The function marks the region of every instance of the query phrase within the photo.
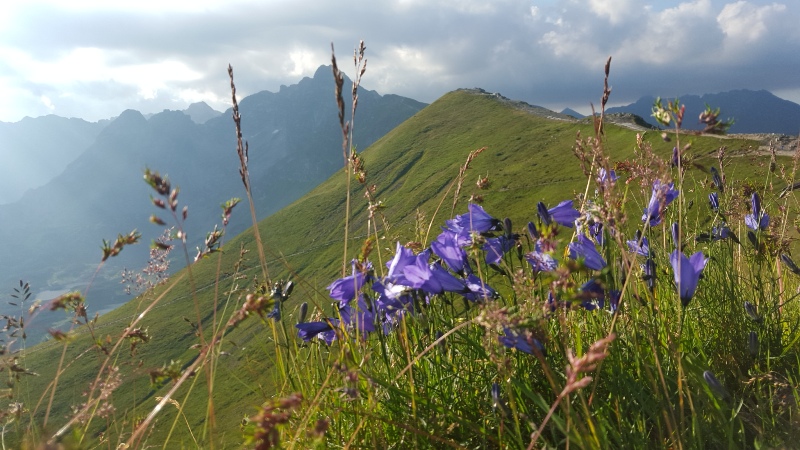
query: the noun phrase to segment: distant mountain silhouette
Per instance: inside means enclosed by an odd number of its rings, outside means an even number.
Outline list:
[[[560,114],[568,115],[578,119],[580,119],[586,117],[582,114],[570,108],[566,108],[560,112],[562,113]]]
[[[699,124],[698,117],[707,105],[721,110],[720,119],[734,118],[735,122],[728,132],[733,133],[775,133],[793,135],[800,133],[800,105],[780,98],[765,90],[735,90],[716,94],[694,95],[684,95],[676,98],[687,107],[682,127],[686,129],[697,130],[703,129],[703,125]],[[652,115],[652,107],[656,97],[648,96],[626,106],[607,108],[608,113],[625,112],[639,115],[652,125],[658,125]],[[662,100],[674,99],[676,97],[662,96]]]
[[[191,103],[188,108],[183,112],[191,117],[191,118],[195,123],[202,124],[213,118],[220,116],[222,113],[213,109],[204,102]]]
[[[127,233],[136,228],[143,234],[143,243],[124,250],[120,256],[108,262],[92,289],[96,309],[126,300],[115,277],[123,265],[137,269],[145,265],[150,241],[163,230],[147,221],[151,213],[161,213],[150,202],[151,189],[142,180],[143,169],[147,167],[168,175],[174,186],[180,186],[179,203],[188,206],[189,216],[186,225],[190,248],[198,245],[220,220],[220,204],[233,197],[246,198],[239,174],[234,127],[230,110],[201,124],[182,111],[164,111],[147,118],[137,111],[127,110],[106,126],[86,150],[49,183],[25,194],[20,201],[0,206],[0,220],[5,230],[0,236],[0,248],[4,249],[0,263],[0,286],[7,286],[21,278],[31,282],[35,289],[57,289],[74,282],[86,283],[99,260],[101,239],[112,240],[120,233]],[[344,163],[331,68],[323,66],[310,78],[304,78],[296,85],[282,86],[279,92],[260,92],[240,100],[244,138],[249,142],[250,174],[257,214],[262,218],[289,204],[342,168]],[[365,148],[424,107],[423,103],[395,95],[383,95],[361,88],[355,127],[354,143],[359,150]],[[228,232],[233,236],[251,225],[246,204],[236,209]],[[351,81],[345,80],[344,93],[350,93]]]
[[[89,147],[107,123],[93,123],[74,118],[70,119],[52,115],[35,118],[26,117],[19,121],[12,123],[0,122],[0,151],[4,156],[3,163],[0,167],[0,204],[6,204],[20,199],[25,191],[44,185],[61,172],[72,161]]]

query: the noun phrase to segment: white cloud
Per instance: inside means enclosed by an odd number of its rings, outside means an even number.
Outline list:
[[[231,100],[229,94],[227,95],[222,95],[222,91],[218,92],[207,90],[200,90],[191,88],[177,89],[177,93],[173,96],[172,101],[179,105],[182,104],[189,104],[201,102],[204,102],[213,108],[219,111],[225,111],[230,105]]]
[[[51,112],[55,110],[55,107],[49,97],[45,95],[40,95],[40,99],[42,103],[47,109],[51,111]]]
[[[412,46],[392,46],[382,52],[382,57],[372,59],[368,56],[367,74],[365,75],[368,85],[385,93],[393,93],[398,87],[405,90],[412,89],[416,85],[433,84],[442,83],[449,76],[448,69],[437,56],[430,51],[422,47]]]
[[[311,76],[322,63],[328,55],[323,55],[322,52],[316,51],[306,48],[299,48],[289,52],[288,56],[288,60],[283,66],[285,72],[289,75],[298,79],[307,76]]]
[[[502,2],[499,0],[490,1],[480,0],[438,0],[434,6],[430,0],[396,0],[397,9],[404,10],[408,10],[421,7],[428,9],[432,6],[449,10],[473,15],[486,14],[492,13],[496,11]]]
[[[706,63],[711,62],[707,59],[718,45],[719,38],[715,36],[713,22],[714,14],[709,0],[697,0],[681,3],[675,7],[652,13],[637,31],[626,39],[614,54],[633,63],[643,63],[660,66],[678,63],[690,63],[702,57]]]
[[[617,25],[628,21],[639,16],[644,3],[639,0],[589,0],[589,8],[598,16],[608,20],[611,25]]]
[[[737,1],[739,2],[725,5],[717,17],[717,22],[725,35],[734,42],[739,43],[748,43],[756,41],[768,32],[769,25],[777,19],[779,15],[786,11],[786,5],[776,3],[759,7],[745,1]]]

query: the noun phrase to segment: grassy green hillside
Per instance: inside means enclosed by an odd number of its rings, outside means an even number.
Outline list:
[[[396,242],[420,240],[418,230],[433,225],[429,240],[434,239],[445,219],[451,218],[452,192],[435,212],[471,150],[487,147],[471,164],[455,214],[464,213],[470,194],[482,195],[485,210],[509,212],[517,229],[535,216],[538,200],[549,204],[584,193],[586,179],[572,150],[578,133],[586,137],[594,135],[591,123],[552,120],[512,108],[491,96],[459,91],[449,93],[399,126],[363,152],[369,183],[376,185],[375,197],[383,202],[389,230],[379,224],[380,238],[372,257],[377,267],[391,257]],[[215,440],[235,449],[241,442],[240,422],[276,391],[275,375],[282,369],[276,365],[272,341],[285,335],[293,342],[297,306],[304,301],[330,315],[331,303],[325,286],[341,275],[346,176],[340,172],[302,198],[258,224],[265,243],[271,279],[293,279],[298,285],[284,309],[283,327],[274,328],[254,315],[226,334],[215,364],[199,372],[173,396],[183,406],[183,416],[170,404],[158,416],[147,442],[162,443],[173,428],[170,449]],[[120,384],[111,397],[116,410],[107,419],[95,416],[88,428],[94,442],[101,431],[115,445],[119,435],[128,436],[136,422],[146,416],[173,383],[168,380],[151,385],[149,373],[175,361],[175,367],[187,367],[198,355],[197,321],[201,321],[205,340],[240,307],[246,294],[255,291],[253,280],[261,275],[251,230],[225,240],[224,252],[207,258],[177,274],[168,283],[100,318],[95,327],[95,339],[110,349],[127,325],[157,298],[158,302],[138,324],[151,338],[130,353],[128,340],[110,358],[110,365],[120,367]],[[51,435],[71,417],[71,407],[79,405],[107,355],[90,347],[91,339],[83,326],[67,344],[47,342],[24,352],[24,366],[39,376],[23,376],[14,389],[33,417],[16,423],[42,425],[58,363],[64,359],[46,429],[33,430],[41,439]],[[750,141],[684,135],[682,143],[691,140],[695,164],[707,167],[716,164],[716,151],[722,144],[728,147],[726,173],[729,179],[763,181],[768,157],[736,154],[757,145]],[[356,257],[367,232],[367,210],[361,185],[353,182],[349,258]],[[636,131],[608,124],[604,140],[614,162],[634,159]],[[638,218],[649,190],[632,182],[625,206]],[[663,142],[659,133],[649,132],[644,136],[661,156],[670,155],[673,143]],[[214,432],[209,431],[207,371],[213,370]],[[703,184],[709,175],[694,165],[686,174]],[[248,221],[247,205],[240,204],[232,215],[235,221]],[[490,187],[480,191],[475,184],[479,177],[488,177]],[[91,317],[93,297],[90,290],[86,300]],[[707,206],[696,206],[697,214],[707,214]],[[253,185],[255,196],[268,194]],[[741,193],[738,201],[744,205],[748,198]],[[208,199],[218,204],[228,199]]]

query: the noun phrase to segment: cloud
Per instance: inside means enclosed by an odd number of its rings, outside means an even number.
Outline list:
[[[55,110],[55,107],[49,97],[45,95],[39,96],[42,103],[47,109],[51,111],[51,112]]]
[[[786,5],[775,4],[758,7],[745,1],[739,1],[735,3],[725,5],[717,17],[717,21],[722,31],[733,43],[744,44],[756,42],[768,32],[768,25],[777,21],[779,15],[786,11]]]
[[[204,0],[190,3],[147,0],[149,6],[117,8],[115,3],[81,0],[77,3],[55,2],[28,8],[26,2],[2,7],[9,16],[0,29],[0,61],[13,61],[13,65],[0,62],[0,91],[12,106],[0,105],[0,120],[14,120],[48,111],[40,97],[51,98],[55,113],[97,119],[117,114],[125,108],[184,108],[190,102],[204,100],[219,110],[227,108],[227,65],[232,63],[242,96],[296,82],[330,60],[330,44],[334,41],[341,68],[350,72],[352,50],[361,38],[366,41],[368,64],[363,87],[429,102],[459,87],[478,87],[537,104],[554,107],[586,107],[601,96],[603,63],[612,55],[612,102],[632,101],[643,95],[674,95],[744,88],[776,90],[800,98],[800,82],[794,74],[800,70],[799,4],[786,2],[699,0],[646,2],[630,0],[506,0],[491,2],[472,0],[388,0],[369,2],[360,0],[240,1],[231,5]]]
[[[636,0],[588,0],[589,6],[592,12],[597,16],[608,20],[611,25],[618,25],[624,23],[628,23],[636,19],[641,16],[641,12],[643,8],[643,2]]]

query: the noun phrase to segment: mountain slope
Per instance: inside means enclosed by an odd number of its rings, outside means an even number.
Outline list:
[[[245,197],[239,176],[235,134],[230,111],[199,125],[182,111],[163,111],[147,119],[138,112],[129,110],[122,113],[99,134],[93,144],[50,183],[27,194],[18,202],[0,206],[0,220],[4,225],[0,246],[5,250],[0,262],[0,286],[10,286],[21,278],[31,282],[35,289],[57,290],[83,288],[100,260],[101,239],[112,240],[119,234],[138,229],[143,232],[143,242],[149,242],[161,233],[146,222],[152,213],[148,187],[141,179],[145,167],[169,175],[173,184],[181,188],[180,200],[190,208],[185,230],[191,248],[201,244],[221,213],[218,205],[233,197]],[[244,136],[249,142],[251,183],[256,187],[256,210],[262,219],[298,198],[342,167],[341,134],[338,127],[331,69],[323,65],[312,78],[305,78],[295,85],[282,87],[278,93],[264,91],[244,98],[240,103]],[[355,145],[364,148],[422,108],[425,104],[394,95],[381,96],[377,92],[361,89],[359,95],[361,116],[357,118],[364,130],[355,130]],[[117,276],[122,267],[139,268],[146,264],[148,252],[146,245],[140,245],[109,261],[108,266],[94,282],[92,290],[103,298],[103,309],[127,301]],[[243,230],[244,225],[236,224],[229,230],[233,235]],[[346,79],[344,90],[349,93],[351,83]],[[176,257],[176,265],[183,265],[184,258]]]
[[[74,118],[70,119],[52,115],[35,118],[26,117],[18,122],[10,123],[0,122],[0,149],[4,156],[4,163],[0,168],[0,205],[17,201],[26,191],[43,185],[64,170],[66,166],[88,148],[104,127],[106,123],[93,123]]]
[[[382,229],[371,259],[379,271],[393,250],[396,241],[423,240],[415,231],[417,211],[424,217],[419,228],[424,231],[432,224],[430,240],[438,234],[438,227],[451,217],[451,196],[445,199],[437,216],[433,214],[472,149],[487,148],[472,161],[455,214],[466,210],[466,199],[473,193],[482,195],[487,212],[508,213],[518,230],[535,215],[537,201],[553,202],[576,196],[585,190],[585,178],[570,151],[579,130],[585,137],[592,133],[592,124],[550,120],[518,109],[492,96],[461,91],[449,93],[384,136],[363,153],[370,183],[376,183],[376,196],[385,204],[384,214],[392,228]],[[274,332],[292,337],[297,304],[307,301],[314,316],[331,313],[332,304],[324,287],[341,274],[345,194],[344,174],[336,174],[306,195],[259,223],[273,280],[291,278],[298,284],[290,302],[283,307],[283,321]],[[146,372],[175,360],[184,367],[197,356],[195,329],[196,313],[186,270],[155,292],[154,296],[171,289],[138,327],[147,328],[152,340],[138,347],[135,356],[122,355],[118,362],[125,374],[124,387],[113,395],[119,413],[137,403],[139,414],[150,409],[170,385],[150,388]],[[275,373],[271,326],[252,317],[225,336],[214,388],[217,426],[220,432],[214,439],[236,444],[239,421],[274,392],[270,379]],[[197,304],[206,332],[211,325],[214,303],[223,308],[230,297],[229,315],[247,292],[255,290],[247,281],[260,275],[251,233],[245,232],[226,244],[226,251],[192,266]],[[84,336],[71,342],[66,359],[82,358],[63,375],[52,417],[61,418],[69,414],[68,406],[82,402],[80,394],[98,370],[96,351],[80,356],[88,341]],[[28,381],[31,392],[41,392],[53,375],[61,346],[49,343],[36,348],[28,357],[29,367],[41,375]],[[206,422],[205,376],[199,373],[190,397],[184,387],[177,396],[192,430],[201,430]],[[99,319],[97,334],[115,336],[155,297],[133,301]],[[361,186],[354,182],[349,260],[361,249],[368,219]],[[610,125],[606,129],[606,144],[615,150],[614,162],[632,157],[636,132]],[[176,413],[166,409],[151,439],[162,441]],[[696,138],[691,151],[704,156],[720,144],[715,138]],[[672,146],[655,137],[652,145],[661,155],[669,155]],[[478,176],[489,176],[492,188],[479,192],[474,185]],[[731,152],[751,144],[747,141],[730,139],[725,142]],[[246,204],[234,212],[234,222],[247,223]],[[729,166],[732,173],[750,163],[742,158]],[[219,291],[214,289],[217,264],[221,266]],[[177,438],[189,442],[187,431],[176,428]],[[213,295],[232,291],[231,297]],[[257,197],[263,187],[254,186]]]
[[[699,124],[697,118],[707,105],[721,109],[720,120],[734,119],[736,123],[730,128],[729,133],[775,133],[793,135],[800,133],[800,105],[780,98],[764,90],[757,91],[747,90],[735,90],[716,94],[694,95],[687,95],[678,97],[679,101],[686,106],[686,110],[683,128],[693,130],[702,130],[703,126]],[[652,107],[656,97],[642,97],[634,103],[625,106],[609,108],[607,113],[617,113],[624,112],[638,115],[654,126],[658,125],[652,116]],[[674,98],[665,96],[662,101]]]

